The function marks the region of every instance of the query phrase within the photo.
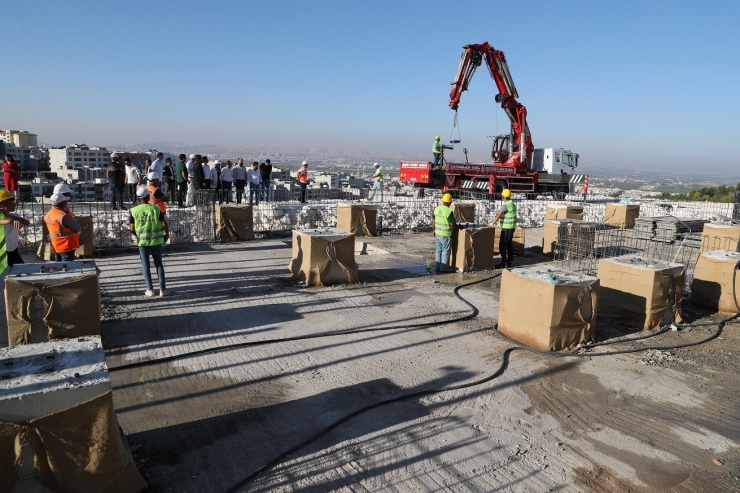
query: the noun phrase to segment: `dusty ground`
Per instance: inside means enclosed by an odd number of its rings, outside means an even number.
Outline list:
[[[390,254],[359,256],[360,284],[320,289],[302,287],[288,277],[289,248],[285,237],[185,250],[168,249],[165,264],[172,297],[145,299],[137,255],[130,253],[100,258],[104,310],[103,336],[110,366],[228,344],[358,328],[398,326],[393,330],[279,343],[212,353],[142,368],[111,372],[117,415],[151,491],[225,491],[265,463],[345,415],[370,404],[407,393],[481,379],[500,369],[503,351],[513,345],[492,331],[498,312],[498,278],[461,290],[461,295],[480,309],[477,319],[420,329],[404,329],[408,324],[452,318],[469,310],[451,291],[456,285],[484,277],[478,274],[427,276],[423,265],[434,254],[432,234],[371,238],[370,243]],[[523,492],[562,491],[740,491],[740,398],[737,387],[738,326],[727,326],[721,336],[699,347],[600,357],[562,358],[516,351],[509,355],[501,376],[481,385],[381,407],[350,420],[279,464],[239,491],[500,491]],[[616,348],[678,344],[707,337],[714,327],[669,332],[642,342]],[[597,332],[604,338],[632,333],[625,327],[604,321]],[[688,319],[706,319],[707,313],[687,305]],[[526,262],[545,261],[530,250]],[[527,237],[530,246],[539,242],[535,231]],[[522,309],[538,309],[527,304],[523,293]]]

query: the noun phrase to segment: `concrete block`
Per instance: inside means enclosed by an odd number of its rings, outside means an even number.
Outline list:
[[[120,431],[113,408],[111,386],[100,337],[83,337],[0,349],[0,429],[6,439],[0,452],[0,462],[5,470],[15,475],[0,477],[0,488],[15,493],[45,492],[61,486],[60,491],[106,491],[141,492],[147,485],[136,470],[125,438]],[[12,447],[13,441],[20,441],[23,447],[18,452]]]
[[[732,313],[738,313],[735,296],[740,300],[740,274],[735,274],[736,267],[740,261],[740,252],[721,250],[702,253],[698,259],[694,271],[694,276],[691,286],[691,299],[695,302],[721,312]]]
[[[717,250],[725,250],[735,252],[740,251],[740,226],[735,225],[715,224],[705,224],[702,232],[701,253]]]
[[[595,277],[555,268],[545,268],[535,266],[505,270],[502,275],[499,308],[499,332],[525,345],[544,350],[558,351],[573,348],[580,344],[594,340],[599,292],[599,280]]]
[[[72,340],[62,340],[0,349],[0,422],[13,423],[25,422],[63,410],[102,395],[112,389],[106,365],[101,341],[98,336]],[[12,493],[49,492],[38,479],[38,472],[34,466],[34,452],[29,443],[24,443],[21,453],[21,466],[16,472],[16,481]]]
[[[488,226],[483,227],[472,227],[465,229],[461,229],[453,232],[453,239],[452,250],[449,261],[451,266],[455,268],[460,272],[490,269],[493,267],[493,252],[491,248],[495,233],[495,228]]]
[[[309,286],[322,286],[335,284],[356,283],[358,279],[358,268],[354,258],[355,248],[355,236],[332,227],[325,229],[310,229],[293,232],[292,257],[289,266],[290,271]]]
[[[0,349],[0,421],[13,422],[26,421],[66,409],[111,390],[111,386],[100,337],[86,337],[77,339],[62,339],[36,344],[24,345]]]
[[[575,206],[554,204],[556,205],[547,205],[545,219],[570,219],[583,220],[584,209],[583,206]]]
[[[364,204],[338,204],[337,209],[337,229],[359,236],[377,236],[377,206]]]
[[[97,268],[93,262],[42,263],[17,264],[12,267],[5,279],[5,295],[9,345],[25,344],[42,342],[57,338],[100,335],[100,295]]]
[[[640,204],[634,204],[608,203],[607,202],[603,221],[605,224],[609,224],[617,226],[623,229],[634,229],[635,221],[640,215]]]
[[[455,219],[456,223],[475,223],[475,212],[476,210],[475,203],[465,203],[453,202],[450,207],[453,212]]]
[[[603,316],[624,321],[646,330],[656,329],[663,325],[681,321],[681,304],[683,295],[685,268],[682,264],[641,257],[637,255],[627,255],[618,257],[603,259],[599,261],[597,276],[601,284],[601,294],[599,304],[599,312]]]

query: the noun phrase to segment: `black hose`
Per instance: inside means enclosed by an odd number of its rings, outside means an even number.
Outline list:
[[[308,335],[255,341],[250,341],[203,349],[156,359],[139,361],[116,366],[108,369],[109,373],[122,370],[153,365],[204,354],[212,353],[239,348],[250,347],[327,337],[331,337],[364,333],[382,331],[430,327],[450,324],[467,320],[477,317],[479,311],[477,307],[459,295],[460,289],[491,280],[502,274],[498,273],[491,276],[459,285],[454,288],[453,294],[471,309],[468,314],[445,320],[419,323],[400,326],[390,326],[317,333]]]
[[[581,353],[582,348],[569,352],[555,352],[541,350],[522,345],[510,339],[494,329],[494,332],[515,345],[504,350],[501,364],[495,372],[483,378],[472,382],[436,389],[420,391],[374,403],[351,413],[341,418],[312,436],[288,450],[283,452],[273,459],[250,474],[241,481],[228,489],[226,493],[232,493],[251,482],[264,472],[281,462],[287,457],[325,435],[342,424],[359,415],[376,408],[386,405],[410,399],[422,397],[434,394],[474,387],[488,382],[500,376],[507,366],[510,353],[519,350],[557,357],[585,357],[606,356],[639,352],[650,350],[663,350],[676,349],[703,344],[718,337],[722,332],[725,325],[739,316],[735,315],[717,323],[679,324],[683,327],[717,325],[717,329],[709,336],[699,341],[677,345],[644,347],[597,353]],[[602,345],[612,344],[620,342],[630,342],[656,336],[670,329],[670,325],[654,333],[644,336],[627,340],[607,341],[597,344]],[[597,345],[585,346],[586,350]]]
[[[740,260],[736,265],[733,271],[733,278],[732,282],[733,294],[733,298],[734,302],[739,314],[740,314],[740,304],[738,300],[736,289],[736,279],[737,273],[740,268]]]

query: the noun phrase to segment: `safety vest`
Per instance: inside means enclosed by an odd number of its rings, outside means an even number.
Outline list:
[[[135,231],[137,236],[137,244],[140,246],[154,246],[164,244],[164,228],[159,218],[161,211],[159,208],[151,204],[141,204],[130,210],[130,214],[133,216],[134,220]]]
[[[302,168],[296,172],[296,173],[298,181],[302,183],[306,183],[308,180],[308,171]]]
[[[433,144],[433,153],[438,154],[442,153],[441,152],[441,144],[440,142],[435,140],[435,141]]]
[[[80,246],[79,239],[79,233],[73,231],[62,224],[64,216],[68,215],[66,211],[52,207],[44,217],[44,221],[50,233],[51,243],[55,253],[59,254],[75,250]]]
[[[507,200],[505,204],[507,208],[507,212],[504,214],[500,220],[500,224],[502,229],[516,229],[517,213],[516,206],[512,200]]]
[[[156,206],[160,209],[162,213],[166,213],[167,207],[166,202],[164,202],[164,199],[159,199],[155,198],[155,192],[160,189],[152,185],[145,186],[150,193],[150,203]]]
[[[452,236],[452,226],[448,219],[452,213],[452,211],[447,205],[441,205],[436,207],[434,211],[435,230],[435,234],[439,236]]]
[[[380,174],[379,175],[377,179],[380,183],[383,183],[384,181],[384,173],[382,167],[379,166],[377,169],[376,174]]]
[[[0,273],[2,273],[8,266],[7,249],[5,235],[4,231],[4,227],[0,226]],[[0,212],[0,219],[4,219],[5,215]]]

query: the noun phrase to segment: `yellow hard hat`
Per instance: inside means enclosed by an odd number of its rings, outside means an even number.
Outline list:
[[[445,193],[442,197],[442,202],[445,203],[451,203],[453,199],[451,194],[449,193]]]
[[[440,138],[440,136],[435,136],[435,140],[439,140]]]
[[[0,202],[3,202],[7,200],[13,199],[15,198],[14,194],[5,190],[1,190],[3,191],[0,191]]]
[[[508,189],[504,189],[501,195],[506,198],[511,197],[511,191]]]

